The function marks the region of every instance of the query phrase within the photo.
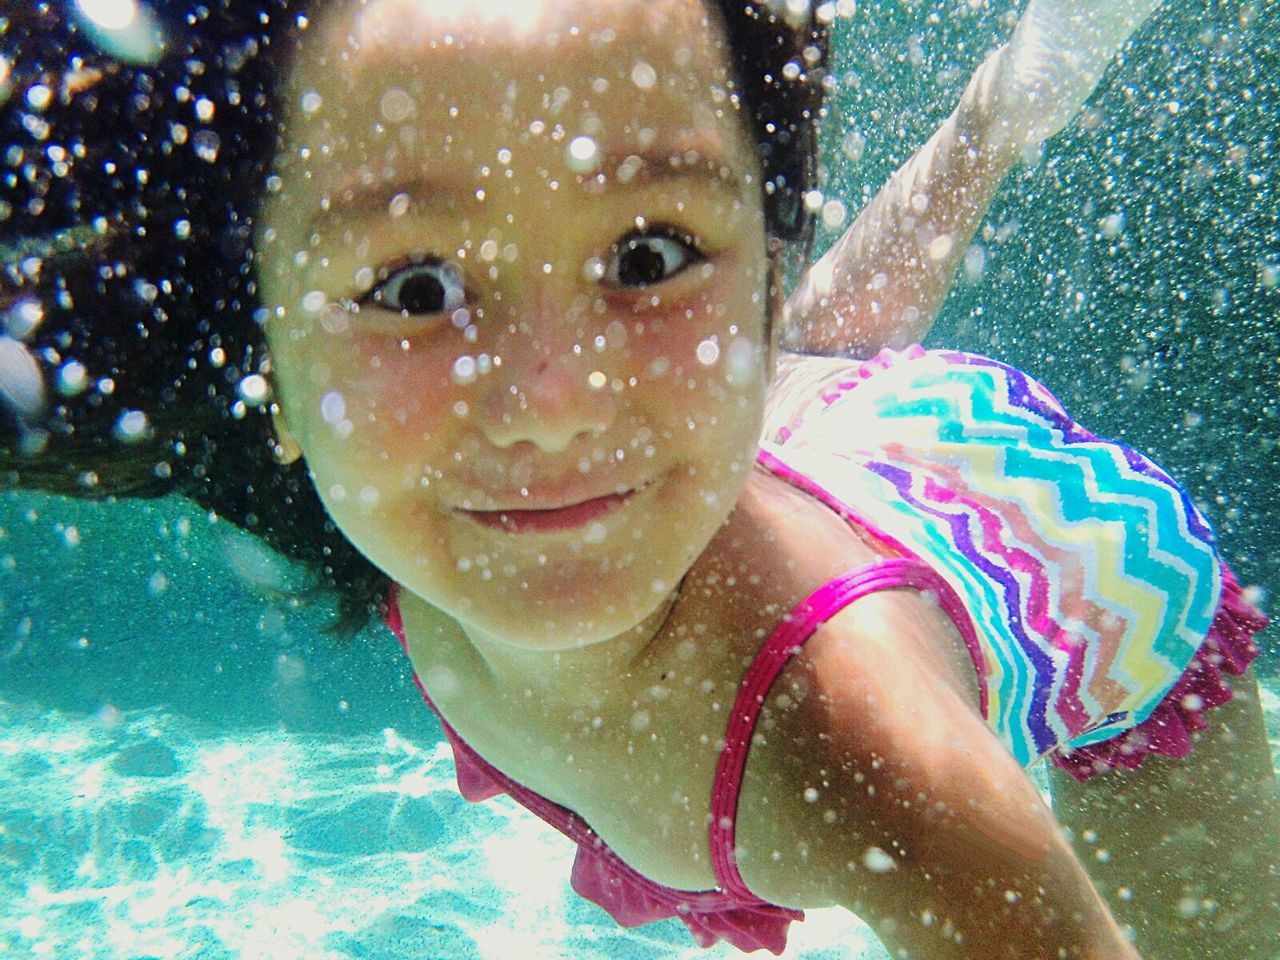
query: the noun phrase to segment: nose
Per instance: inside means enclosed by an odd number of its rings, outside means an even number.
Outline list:
[[[503,449],[526,441],[547,453],[563,453],[576,439],[598,435],[609,428],[616,413],[616,404],[603,373],[593,368],[585,356],[575,355],[571,347],[537,349],[526,344],[525,349],[503,356],[501,375],[494,377],[482,411],[484,430],[490,442]]]

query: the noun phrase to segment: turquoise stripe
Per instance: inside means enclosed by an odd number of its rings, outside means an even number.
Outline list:
[[[876,407],[885,418],[926,417],[933,422],[937,437],[954,443],[1004,447],[1008,476],[1037,480],[1059,488],[1064,520],[1097,519],[1120,523],[1127,531],[1124,552],[1126,574],[1147,582],[1169,596],[1192,596],[1185,618],[1188,629],[1204,634],[1211,624],[1215,595],[1212,567],[1217,557],[1182,532],[1186,516],[1183,498],[1160,481],[1127,470],[1107,453],[1108,445],[1098,442],[1062,445],[1061,432],[1028,408],[992,405],[1002,393],[992,382],[991,368],[963,368],[945,375],[916,376],[911,385],[913,390],[961,387],[972,406],[972,413],[958,409],[955,401],[944,397],[884,398]],[[1185,658],[1187,642],[1177,636],[1185,613],[1167,606],[1156,642],[1161,653],[1175,662]],[[1149,502],[1156,511],[1155,529],[1144,535],[1149,519],[1148,511],[1138,506],[1093,499],[1086,488],[1090,476],[1103,497],[1115,493]],[[1141,546],[1149,542],[1184,561],[1195,573],[1185,574],[1157,559]],[[974,424],[999,424],[1018,436],[974,435]],[[1047,457],[1033,447],[1049,451]]]
[[[1126,572],[1156,585],[1172,596],[1190,595],[1192,599],[1187,625],[1198,632],[1207,632],[1212,621],[1215,557],[1202,541],[1192,539],[1180,529],[1179,518],[1185,518],[1181,500],[1166,486],[1131,473],[1120,473],[1114,460],[1097,444],[1090,444],[1088,449],[1076,445],[1056,457],[1046,457],[1033,450],[1012,450],[1006,459],[1013,468],[1022,470],[1017,476],[1057,483],[1054,476],[1069,468],[1081,478],[1078,486],[1071,489],[1078,499],[1063,499],[1064,517],[1069,520],[1092,516],[1104,519],[1117,519],[1135,534],[1125,538]],[[1085,478],[1091,472],[1082,464],[1062,460],[1064,454],[1087,462],[1099,487],[1109,481],[1111,491],[1147,500],[1155,509],[1154,527],[1149,527],[1150,513],[1137,505],[1094,500],[1084,488]],[[1150,548],[1137,552],[1145,542],[1186,563],[1192,573],[1183,573],[1152,555]]]

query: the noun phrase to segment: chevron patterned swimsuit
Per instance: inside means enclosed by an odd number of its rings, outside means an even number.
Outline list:
[[[1101,440],[1074,423],[1046,388],[1015,369],[980,356],[914,347],[882,354],[825,382],[814,396],[767,429],[758,464],[820,500],[846,522],[879,540],[890,557],[821,586],[780,624],[749,667],[732,710],[711,796],[709,844],[719,888],[711,891],[678,891],[649,881],[618,858],[579,817],[511,780],[478,755],[445,723],[443,727],[454,748],[460,789],[472,801],[506,792],[579,844],[572,885],[626,927],[677,916],[703,947],[723,938],[743,950],[784,950],[787,925],[803,914],[761,901],[745,887],[734,863],[733,840],[738,794],[760,703],[791,654],[837,611],[869,592],[906,586],[931,592],[954,622],[973,658],[985,721],[1024,767],[1046,756],[1081,781],[1113,767],[1135,768],[1149,752],[1182,757],[1191,748],[1190,733],[1205,726],[1204,712],[1231,698],[1222,672],[1240,675],[1259,651],[1252,638],[1268,621],[1249,604],[1214,548],[1211,529],[1184,492],[1154,463],[1119,443]],[[394,597],[387,621],[404,642]]]

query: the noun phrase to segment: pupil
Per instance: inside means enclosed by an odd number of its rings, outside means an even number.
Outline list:
[[[439,312],[444,308],[445,288],[439,279],[428,274],[419,274],[405,280],[398,293],[399,305],[402,311],[410,314]]]
[[[664,278],[665,264],[663,256],[651,247],[633,242],[621,260],[619,267],[619,278],[626,285],[643,285],[658,282]]]

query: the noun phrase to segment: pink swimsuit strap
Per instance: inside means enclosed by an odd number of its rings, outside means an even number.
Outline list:
[[[907,587],[932,592],[953,622],[962,623],[965,618],[957,597],[937,573],[916,558],[890,558],[836,577],[813,592],[776,628],[750,666],[732,706],[713,785],[709,834],[711,858],[719,889],[736,898],[750,901],[759,899],[746,886],[737,868],[735,853],[736,820],[740,791],[753,732],[767,693],[792,656],[825,623],[857,599],[878,591]]]

